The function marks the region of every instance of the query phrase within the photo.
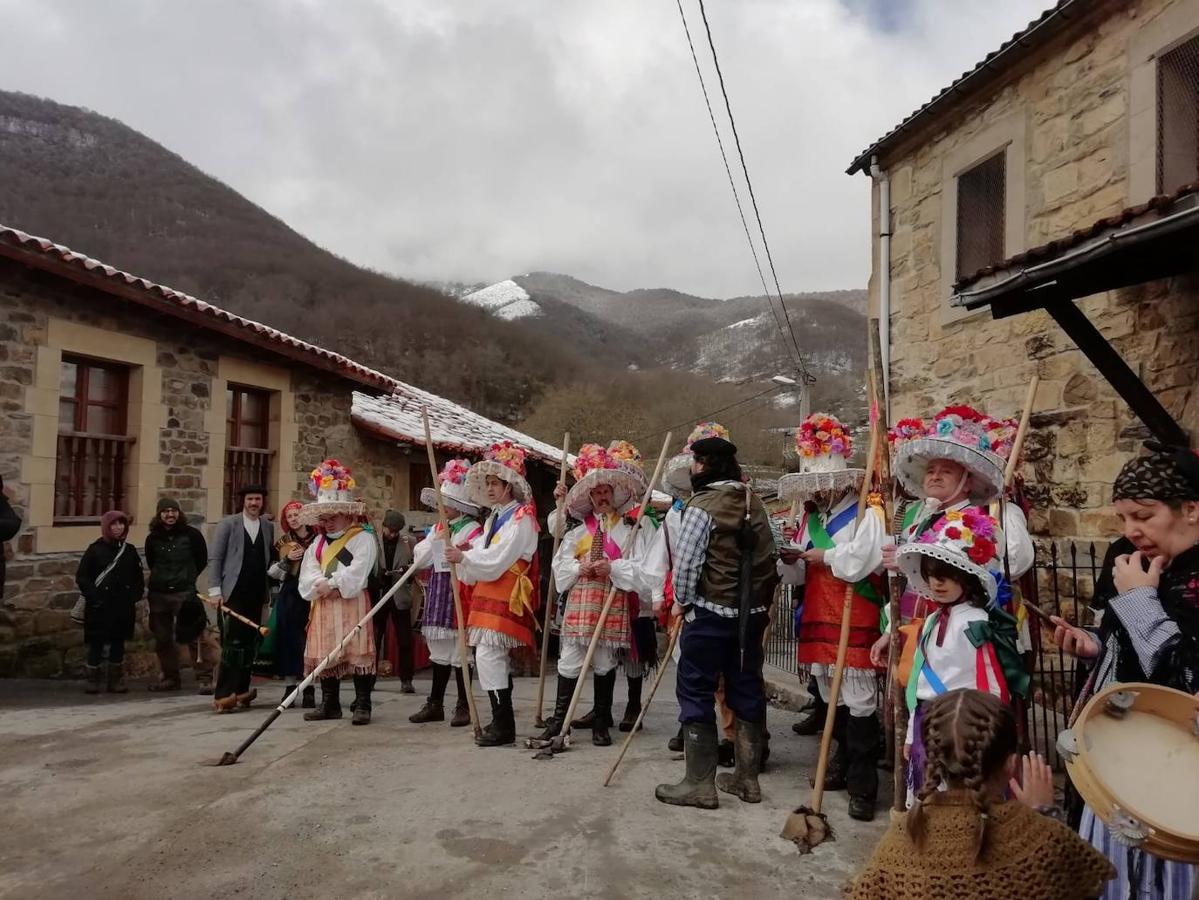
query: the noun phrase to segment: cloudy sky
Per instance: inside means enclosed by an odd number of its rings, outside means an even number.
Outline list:
[[[214,175],[325,247],[363,265],[417,279],[495,280],[534,269],[559,271],[617,289],[666,286],[717,298],[761,291],[711,128],[675,0],[49,0],[0,0],[0,88],[29,92],[117,117]],[[788,291],[863,287],[869,270],[868,180],[842,174],[854,155],[1050,4],[1044,0],[706,0],[708,16],[782,287]],[[697,0],[682,0],[714,103],[719,97]]]

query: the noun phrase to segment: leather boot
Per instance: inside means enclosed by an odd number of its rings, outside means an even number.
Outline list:
[[[609,746],[613,743],[609,729],[613,726],[612,710],[613,698],[617,671],[613,670],[603,675],[593,675],[595,699],[594,706],[595,717],[592,729],[592,741],[594,746]]]
[[[104,670],[103,666],[95,666],[85,665],[85,681],[86,679],[85,693],[91,695],[101,694],[104,689]]]
[[[793,732],[802,736],[814,736],[822,733],[828,708],[813,684],[811,690],[815,691],[814,702],[810,709],[804,713],[804,717],[792,725]]]
[[[433,674],[431,691],[427,700],[418,712],[408,717],[409,721],[417,724],[444,721],[444,694],[449,679],[451,666],[433,663]]]
[[[372,709],[371,693],[373,688],[375,679],[375,675],[361,675],[355,674],[353,678],[356,702],[351,722],[352,725],[370,725]]]
[[[590,730],[594,727],[595,717],[595,710],[592,709],[579,718],[571,721],[571,730]]]
[[[343,714],[340,699],[340,678],[321,678],[321,697],[320,704],[312,711],[304,714],[304,721],[317,721],[342,718]]]
[[[545,730],[539,736],[539,740],[545,741],[550,740],[561,733],[566,714],[577,685],[578,679],[568,678],[560,674],[557,679],[556,692],[554,711],[550,718],[546,720]]]
[[[491,698],[494,717],[492,721],[476,739],[476,745],[484,747],[509,745],[515,743],[515,717],[512,702],[512,687],[489,692],[489,698]]]
[[[849,816],[860,821],[870,821],[874,820],[879,781],[877,770],[877,762],[879,738],[879,726],[875,715],[861,717],[849,716],[846,730],[847,760],[847,785],[849,796]]]
[[[455,667],[454,672],[457,688],[457,701],[453,716],[450,723],[451,727],[464,727],[471,724],[470,711],[467,696],[467,686],[462,667]]]
[[[118,663],[109,663],[107,670],[107,692],[120,694],[127,693],[128,690],[125,684],[123,673],[123,662]]]
[[[305,709],[311,709],[315,708],[315,688],[312,684],[303,690],[301,707]]]
[[[825,774],[824,791],[831,792],[846,790],[847,785],[847,733],[848,721],[850,717],[848,708],[844,706],[838,706],[834,721],[833,735],[834,745]],[[809,779],[810,786],[815,786],[815,778],[814,773]]]
[[[719,790],[739,797],[745,803],[761,803],[761,794],[758,778],[763,742],[764,729],[761,723],[751,723],[737,718],[736,723],[736,737],[735,742],[736,766],[733,773],[722,773],[716,777],[716,786]]]
[[[629,676],[626,678],[628,689],[628,700],[623,718],[619,724],[619,729],[622,733],[631,731],[642,709],[642,694],[643,678]]]
[[[704,809],[716,809],[720,805],[715,785],[715,775],[717,760],[717,731],[715,723],[685,723],[683,728],[686,758],[686,773],[682,781],[677,784],[663,784],[656,786],[655,795],[660,802],[683,806],[692,806]]]

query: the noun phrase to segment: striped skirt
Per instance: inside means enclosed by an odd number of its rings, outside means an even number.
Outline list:
[[[610,585],[606,582],[589,580],[577,582],[567,597],[561,635],[562,640],[589,643],[597,625]],[[629,618],[628,594],[617,590],[599,638],[601,644],[618,649],[628,648],[631,644],[631,630]]]
[[[313,601],[304,656],[304,670],[306,675],[311,673],[322,660],[337,647],[345,637],[367,613],[373,605],[365,592],[353,598]],[[375,674],[376,668],[373,622],[368,622],[330,663],[320,677],[341,678],[356,674]]]
[[[1108,882],[1102,900],[1192,900],[1197,881],[1198,866],[1162,859],[1118,842],[1089,806],[1084,806],[1079,830],[1082,837],[1107,857],[1116,866],[1117,876]]]

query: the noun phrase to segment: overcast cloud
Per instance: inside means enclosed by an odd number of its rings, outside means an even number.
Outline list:
[[[358,263],[415,279],[497,280],[533,269],[558,270],[613,289],[663,286],[719,297],[761,292],[712,133],[674,0],[46,0],[0,0],[0,86],[83,106],[120,119],[227,183],[323,246]],[[1049,0],[707,0],[708,15],[784,291],[862,287],[869,272],[869,180],[842,174],[853,156],[1040,12]],[[683,0],[714,104],[720,101],[696,0]]]

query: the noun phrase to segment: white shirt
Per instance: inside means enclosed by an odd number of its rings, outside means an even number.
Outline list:
[[[515,510],[496,532],[488,546],[484,546],[486,536],[494,521],[501,515],[520,506],[519,501],[513,501],[501,509],[493,509],[485,521],[482,534],[474,542],[472,547],[464,551],[464,559],[456,566],[459,580],[468,584],[486,583],[498,580],[520,559],[531,560],[537,548],[537,531],[534,515],[530,512],[523,514]]]
[[[671,565],[682,526],[681,510],[673,505],[664,516],[663,525],[654,531],[645,554],[641,558],[641,588],[642,596],[650,596],[654,605],[663,604],[666,579],[670,577]]]
[[[344,532],[326,535],[323,542],[319,537],[309,545],[302,560],[298,583],[298,589],[302,597],[311,602],[320,584],[326,583],[346,598],[358,596],[364,592],[376,562],[378,545],[372,534],[363,530],[350,539],[345,548],[354,556],[349,566],[339,564],[333,573],[327,578],[323,575],[320,563],[317,558],[317,550],[322,544],[326,547],[336,541]]]
[[[259,518],[252,518],[243,512],[243,525],[252,542],[257,540],[261,527],[261,523]]]
[[[868,506],[856,528],[848,523],[830,536],[835,546],[825,551],[824,564],[835,578],[854,584],[880,569],[882,561],[882,548],[885,531],[881,518]],[[780,559],[777,565],[784,584],[803,584],[806,580],[806,564],[802,559],[793,564],[786,564]],[[821,511],[821,518],[826,526],[845,511],[856,506],[858,498],[849,491],[826,513]],[[791,547],[804,550],[812,538],[806,521],[803,528],[790,543]]]
[[[620,559],[611,560],[611,583],[619,590],[629,592],[641,592],[643,588],[640,560],[644,558],[649,548],[654,533],[651,527],[644,525],[639,529],[632,547],[627,546],[633,529],[621,516],[615,516],[615,523],[610,515],[605,525],[608,534],[621,550],[622,554]],[[553,562],[555,586],[558,591],[569,591],[579,579],[580,561],[577,557],[578,545],[590,534],[585,524],[569,530],[563,538]],[[646,596],[646,604],[652,604],[652,596]]]
[[[468,516],[462,515],[449,522],[452,535],[452,542],[455,547],[465,548],[475,540],[481,541],[483,534],[482,527]],[[440,543],[442,539],[440,522],[438,522],[415,547],[413,553],[413,566],[418,570],[433,566],[433,547],[435,543]],[[470,523],[453,534],[453,526],[464,519]]]

